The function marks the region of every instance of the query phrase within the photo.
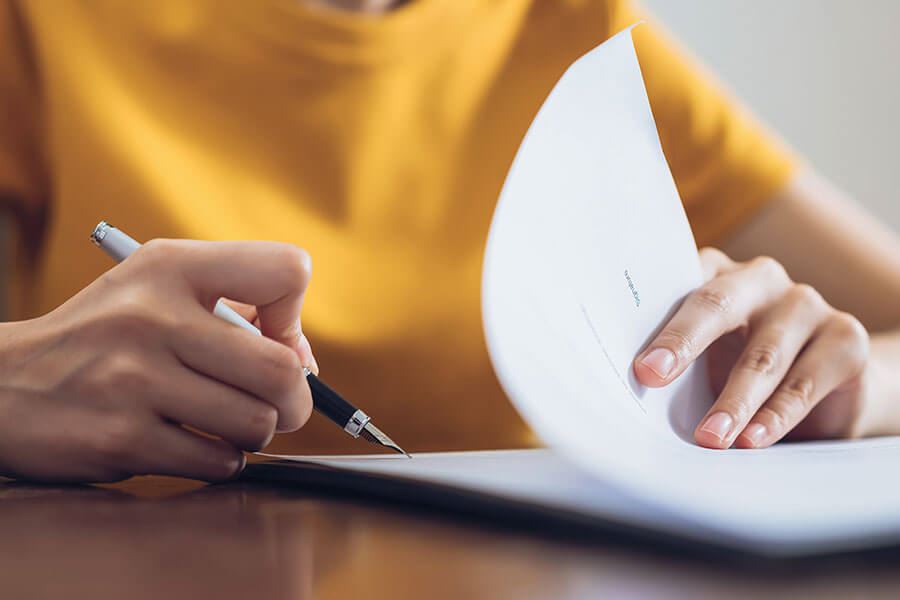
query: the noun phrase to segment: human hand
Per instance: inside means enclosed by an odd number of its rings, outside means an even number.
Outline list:
[[[111,481],[147,473],[183,476],[207,480],[222,480],[236,475],[244,466],[243,451],[263,448],[277,431],[293,431],[305,424],[312,410],[311,394],[301,367],[315,363],[300,326],[300,309],[311,271],[308,255],[294,246],[268,242],[205,242],[181,240],[151,241],[51,313],[33,320],[0,324],[0,475],[33,479],[64,481]],[[221,296],[255,306],[263,337],[214,317],[212,309]]]
[[[707,351],[711,383],[717,399],[693,432],[697,444],[710,448],[759,448],[771,446],[790,432],[798,438],[825,438],[858,435],[857,424],[869,390],[867,371],[869,338],[865,329],[855,317],[832,308],[811,286],[793,282],[778,261],[763,257],[739,264],[718,250],[706,248],[699,253],[707,282],[687,297],[673,317],[634,362],[634,371],[641,384],[659,388],[673,382],[702,352]]]

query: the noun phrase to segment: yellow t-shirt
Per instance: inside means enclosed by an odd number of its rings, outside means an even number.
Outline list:
[[[17,245],[12,318],[48,313],[111,266],[109,260],[88,243],[88,232],[102,218],[121,226],[137,238],[268,239],[290,242],[308,249],[315,265],[302,319],[326,379],[369,412],[398,442],[414,450],[521,446],[534,442],[496,383],[483,342],[479,305],[482,251],[494,203],[522,135],[553,84],[574,59],[641,17],[623,0],[414,0],[386,16],[374,17],[309,8],[300,0],[233,2],[169,0],[68,2],[0,0],[0,193],[33,243]],[[792,168],[788,157],[651,23],[635,30],[637,49],[662,142],[700,244],[716,242],[782,187]],[[306,428],[275,443],[280,450],[361,450],[318,416]]]

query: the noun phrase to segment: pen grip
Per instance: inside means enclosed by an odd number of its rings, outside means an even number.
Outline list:
[[[315,409],[334,422],[343,428],[347,425],[357,408],[345,400],[336,392],[319,379],[313,374],[308,374],[307,381],[311,390]]]

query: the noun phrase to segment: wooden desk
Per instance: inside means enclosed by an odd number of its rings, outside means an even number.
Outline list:
[[[638,598],[671,597],[698,598],[894,597],[900,593],[900,558],[893,556],[846,558],[788,568],[730,565],[602,540],[575,543],[423,513],[409,515],[389,508],[305,495],[300,492],[242,483],[213,486],[166,478],[145,477],[106,487],[44,487],[0,482],[0,597],[13,600],[33,598],[214,599],[386,598],[397,600],[409,598]]]

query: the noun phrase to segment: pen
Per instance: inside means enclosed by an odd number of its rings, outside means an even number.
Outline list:
[[[312,393],[314,408],[342,428],[354,438],[362,437],[370,443],[382,445],[406,456],[411,457],[372,423],[368,415],[343,398],[323,382],[305,366],[303,370]],[[140,247],[139,243],[119,229],[102,220],[94,229],[90,237],[91,241],[117,262],[123,261]],[[221,319],[259,335],[263,335],[258,329],[220,299],[215,305],[214,314]]]

